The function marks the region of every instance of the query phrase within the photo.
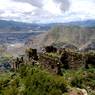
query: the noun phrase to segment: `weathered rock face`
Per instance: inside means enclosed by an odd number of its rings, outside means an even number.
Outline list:
[[[76,89],[72,89],[69,93],[69,95],[88,95],[86,90],[85,89],[81,89],[77,88]]]
[[[58,55],[58,57],[54,57],[51,55],[46,54],[44,53],[45,54],[40,54],[39,57],[39,63],[41,63],[41,65],[45,68],[46,68],[51,71],[58,74],[60,72],[61,72],[62,69],[71,69],[75,70],[81,68],[85,68],[85,61],[86,63],[84,56],[80,53],[73,52],[67,51],[63,51],[63,53],[60,58]]]

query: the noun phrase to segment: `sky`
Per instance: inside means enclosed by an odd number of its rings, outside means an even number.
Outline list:
[[[82,20],[80,21],[91,19],[95,19],[95,0],[0,0],[0,20],[10,20],[22,22],[35,23],[43,23],[60,22],[67,22],[74,21],[78,21]]]

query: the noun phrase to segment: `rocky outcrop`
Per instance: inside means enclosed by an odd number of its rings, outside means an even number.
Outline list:
[[[76,89],[71,89],[73,90],[69,91],[69,95],[88,95],[87,91],[85,89],[75,88]]]

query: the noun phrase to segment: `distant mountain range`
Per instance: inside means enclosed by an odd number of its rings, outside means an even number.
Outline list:
[[[0,20],[0,32],[9,32],[22,31],[26,31],[24,32],[29,31],[45,31],[51,28],[51,25],[41,24],[30,23],[18,22],[12,21]]]
[[[71,25],[84,27],[95,27],[95,20],[87,20],[85,21],[77,21],[66,23],[63,24],[68,25],[70,26]]]
[[[41,34],[32,39],[30,39],[30,41],[26,44],[29,45],[34,48],[37,48],[49,45],[55,45],[65,47],[62,45],[67,45],[65,44],[69,45],[69,44],[73,45],[81,50],[84,50],[84,48],[88,49],[90,48],[91,50],[92,46],[94,50],[95,48],[95,42],[94,44],[95,40],[95,31],[94,22],[91,24],[93,25],[91,25],[87,23],[86,22],[89,22],[87,21],[85,22],[73,22],[68,23],[64,24],[58,24],[48,32]]]
[[[0,20],[0,32],[7,32],[22,31],[46,31],[57,25],[66,25],[64,26],[68,25],[66,26],[70,25],[68,26],[72,25],[76,26],[89,27],[95,27],[95,20],[80,21],[65,23],[44,23],[46,24],[40,23],[28,23],[20,22],[12,21]]]
[[[81,49],[88,48],[87,46],[92,46],[94,48],[95,44],[94,46],[95,38],[95,20],[80,21],[65,23],[44,23],[46,24],[38,23],[27,23],[11,21],[0,20],[0,32],[26,32],[31,31],[33,32],[38,31],[42,32],[40,31],[45,31],[44,33],[40,34],[35,37],[32,36],[26,43],[26,44],[31,46],[31,45],[37,48],[38,47],[48,45],[54,44],[61,45],[59,44],[63,45],[64,43],[69,44],[75,45],[77,47]],[[46,32],[47,31],[49,32]]]

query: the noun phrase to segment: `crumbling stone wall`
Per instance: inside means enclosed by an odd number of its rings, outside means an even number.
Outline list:
[[[45,54],[40,54],[39,59],[39,63],[40,63],[42,67],[46,68],[50,71],[55,72],[53,73],[58,73],[59,71],[59,63],[60,65],[59,60],[58,58],[54,58]]]
[[[61,63],[63,64],[63,68],[68,69],[78,69],[82,67],[84,68],[85,66],[85,59],[83,54],[81,53],[70,51],[68,51],[64,50],[60,58]]]

